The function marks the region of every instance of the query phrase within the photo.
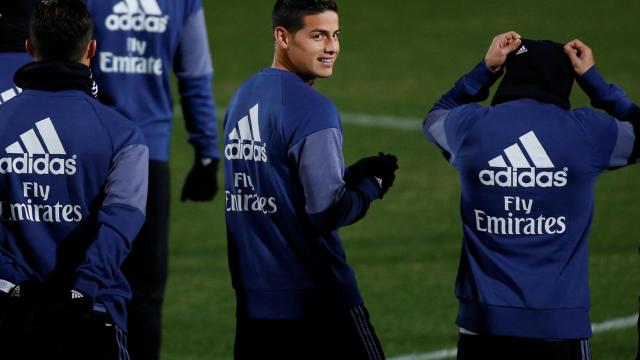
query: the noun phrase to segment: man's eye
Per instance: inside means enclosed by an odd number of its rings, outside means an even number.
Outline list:
[[[313,34],[312,37],[313,39],[320,40],[324,38],[323,34]]]

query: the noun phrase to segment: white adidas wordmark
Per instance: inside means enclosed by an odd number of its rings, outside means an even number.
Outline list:
[[[516,55],[520,55],[529,51],[527,49],[525,46],[523,46],[517,51]]]
[[[225,148],[225,157],[230,160],[249,160],[267,162],[266,146],[262,141],[259,124],[259,104],[255,104],[249,111],[249,115],[244,117],[238,121],[237,126],[230,133],[228,137],[230,143]]]
[[[49,117],[36,123],[34,128],[27,131],[19,135],[19,139],[5,148],[6,153],[12,156],[0,158],[0,174],[13,173],[19,174],[58,175],[74,175],[76,172],[76,162],[77,156],[74,155],[69,158],[63,158],[67,153],[53,124]]]
[[[36,128],[45,145],[47,150],[43,146],[38,137],[34,129],[29,130],[21,135],[20,138],[25,148],[27,153],[31,155],[36,154],[66,155],[66,153],[57,132],[52,123],[50,118],[47,118],[36,123]],[[23,154],[25,153],[19,141],[17,141],[5,148],[5,149],[8,154]]]
[[[567,182],[567,168],[557,172],[549,171],[537,171],[537,169],[552,169],[556,167],[533,131],[531,131],[519,137],[520,143],[516,143],[504,149],[505,156],[500,155],[488,161],[489,166],[493,168],[503,168],[503,171],[486,170],[482,170],[479,175],[479,180],[485,185],[491,186],[512,187],[553,187],[551,186],[561,187],[565,186]],[[519,169],[527,169],[525,172]]]

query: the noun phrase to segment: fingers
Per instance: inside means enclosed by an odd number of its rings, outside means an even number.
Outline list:
[[[581,76],[592,67],[595,63],[592,50],[584,43],[578,39],[574,39],[566,44],[563,48],[566,55],[568,56],[577,75]]]

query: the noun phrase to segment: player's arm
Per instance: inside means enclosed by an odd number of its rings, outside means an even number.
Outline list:
[[[334,128],[320,130],[305,137],[289,149],[289,156],[297,166],[299,180],[303,188],[306,202],[305,209],[312,225],[317,229],[323,231],[330,231],[356,222],[365,215],[371,203],[383,195],[383,189],[374,176],[366,176],[348,185],[343,178],[345,172],[344,161],[342,155],[342,135],[339,129]]]
[[[608,128],[611,134],[610,138],[615,139],[604,153],[607,154],[603,167],[605,169],[613,169],[635,163],[640,159],[640,107],[628,98],[624,90],[618,86],[608,83],[597,70],[592,50],[580,40],[576,39],[566,44],[564,49],[571,62],[577,77],[577,82],[590,99],[592,106],[607,112],[610,116],[601,115],[597,125]],[[608,132],[605,128],[597,131],[598,135],[593,141],[595,150],[607,145],[603,135]],[[578,114],[582,115],[585,111],[579,111]]]
[[[217,191],[217,171],[220,154],[217,148],[218,138],[216,122],[216,109],[212,90],[213,69],[208,40],[203,9],[201,7],[187,18],[174,61],[174,70],[177,77],[181,104],[189,139],[195,150],[195,160],[194,165],[184,184],[181,200],[207,201],[212,199]]]
[[[578,39],[575,39],[565,45],[564,49],[572,64],[577,76],[577,82],[590,99],[593,107],[606,111],[610,115],[622,121],[628,121],[636,123],[640,121],[640,108],[629,99],[623,89],[613,84],[607,83],[597,70],[592,49]]]
[[[145,217],[148,183],[148,149],[144,142],[141,133],[136,132],[116,154],[112,160],[105,186],[105,197],[97,216],[98,226],[97,236],[88,248],[83,262],[77,269],[77,278],[74,288],[94,301],[101,288],[107,288],[111,286],[110,282],[129,253],[134,239],[142,227]]]
[[[455,83],[454,87],[441,97],[430,110],[423,123],[423,132],[426,140],[438,146],[447,160],[453,163],[458,142],[467,125],[464,120],[473,117],[472,113],[478,110],[479,106],[474,104],[488,98],[490,88],[502,74],[502,69],[508,54],[518,48],[521,44],[520,35],[513,31],[495,36],[482,62],[478,64],[468,73],[464,75]]]

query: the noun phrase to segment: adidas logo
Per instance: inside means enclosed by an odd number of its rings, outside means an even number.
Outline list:
[[[135,31],[139,32],[144,31],[156,33],[164,33],[167,28],[169,16],[164,16],[161,9],[156,0],[123,0],[115,5],[113,9],[114,13],[106,18],[106,26],[108,30],[115,31],[121,30],[124,31]]]
[[[237,125],[231,132],[228,137],[230,142],[225,148],[225,157],[229,160],[249,160],[267,162],[267,158],[266,147],[261,138],[259,123],[259,104],[257,104],[250,109],[249,114],[238,121]]]
[[[519,55],[523,54],[528,52],[527,48],[524,46],[523,46],[516,52],[516,56]]]
[[[16,96],[20,93],[21,93],[22,89],[15,87],[2,92],[0,92],[0,105],[10,100]]]
[[[554,169],[555,167],[544,148],[533,131],[531,131],[519,137],[519,144],[518,142],[504,149],[504,154],[489,160],[488,165],[493,168],[500,168],[505,169],[500,171],[488,170],[482,170],[479,174],[479,179],[482,184],[489,186],[512,187],[564,187],[567,183],[567,167],[560,171],[541,171],[538,169]]]
[[[19,136],[20,140],[16,141],[5,148],[6,153],[12,155],[22,155],[17,157],[10,157],[0,158],[0,174],[13,173],[19,174],[58,175],[74,175],[76,172],[76,155],[66,159],[59,156],[67,154],[56,130],[50,118],[47,118],[36,123],[35,129],[31,129]],[[57,155],[55,158],[50,155]]]

